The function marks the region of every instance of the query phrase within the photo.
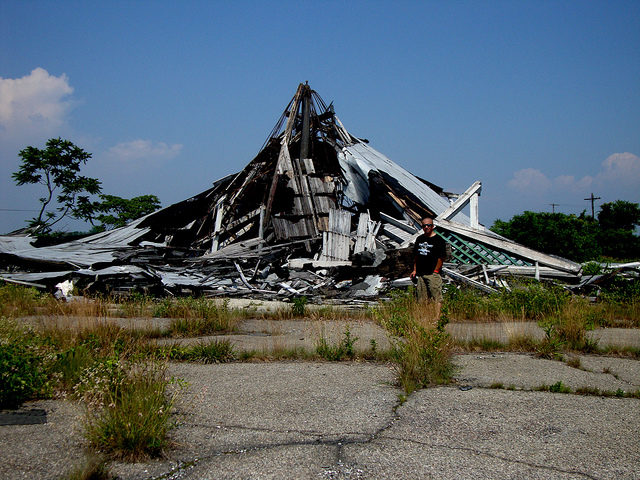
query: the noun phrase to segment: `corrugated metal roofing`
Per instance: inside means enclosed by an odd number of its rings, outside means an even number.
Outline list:
[[[369,171],[374,170],[384,172],[398,181],[401,186],[413,194],[431,210],[437,215],[445,211],[450,205],[449,201],[437,193],[416,177],[381,153],[364,143],[358,143],[345,147],[338,154],[338,159],[347,179],[348,183],[344,190],[346,195],[357,203],[367,204],[369,193]],[[453,221],[469,226],[471,221],[468,216],[462,213],[458,213],[453,217]]]

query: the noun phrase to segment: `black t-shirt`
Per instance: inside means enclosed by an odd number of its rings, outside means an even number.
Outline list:
[[[428,275],[432,274],[436,266],[438,258],[445,259],[446,255],[446,249],[444,239],[438,235],[431,237],[425,234],[418,236],[414,245],[414,256],[416,259],[416,269],[417,275]]]

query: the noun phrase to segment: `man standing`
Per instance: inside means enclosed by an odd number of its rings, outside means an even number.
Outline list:
[[[445,242],[443,238],[437,235],[434,230],[433,217],[426,217],[421,221],[423,232],[416,240],[414,246],[414,268],[410,275],[412,280],[417,277],[418,283],[417,289],[418,293],[418,300],[433,299],[439,306],[442,302],[442,280],[440,273],[446,254]]]

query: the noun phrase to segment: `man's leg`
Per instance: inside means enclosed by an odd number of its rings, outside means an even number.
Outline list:
[[[417,276],[417,282],[416,286],[417,300],[420,301],[427,301],[429,298],[428,289],[425,277],[421,276]]]
[[[438,274],[433,274],[424,277],[424,279],[429,297],[439,303],[442,303],[443,299],[442,294],[442,277]]]
[[[424,277],[425,282],[426,286],[427,292],[430,298],[435,301],[437,308],[436,314],[438,318],[440,316],[441,306],[443,301],[442,290],[442,277],[438,274],[433,274]]]

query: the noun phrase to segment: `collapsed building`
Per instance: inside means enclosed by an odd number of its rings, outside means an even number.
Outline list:
[[[529,249],[492,232],[479,223],[478,210],[481,182],[476,182],[458,196],[409,172],[349,132],[336,115],[332,104],[327,105],[308,84],[300,84],[256,157],[239,172],[216,181],[208,190],[134,221],[127,226],[59,245],[36,247],[32,236],[8,235],[0,236],[0,279],[49,289],[67,279],[82,290],[119,292],[135,289],[160,294],[204,293],[208,295],[362,297],[374,296],[388,288],[408,284],[408,275],[412,268],[411,245],[419,233],[421,218],[433,215],[438,232],[448,244],[448,255],[443,272],[450,281],[463,282],[489,292],[503,285],[510,274],[579,280],[580,264]]]

